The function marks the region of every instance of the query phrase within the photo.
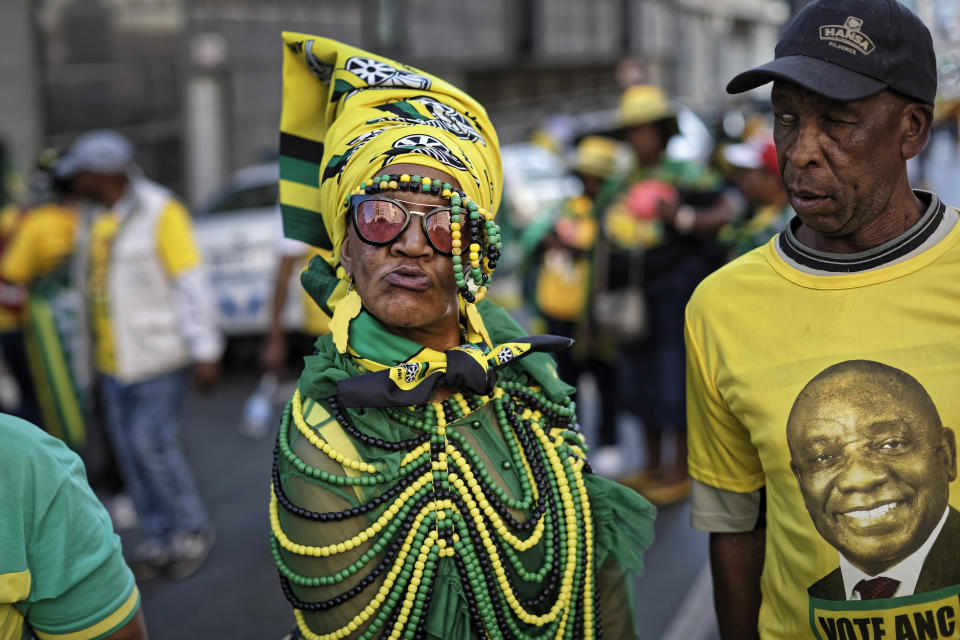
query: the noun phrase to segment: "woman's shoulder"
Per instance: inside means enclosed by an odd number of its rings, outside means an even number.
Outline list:
[[[487,330],[493,340],[498,343],[522,337],[526,334],[518,322],[501,306],[485,298],[476,305]]]
[[[319,398],[328,398],[336,393],[336,387],[339,380],[357,375],[360,371],[350,358],[340,354],[333,343],[331,334],[326,334],[318,338],[314,344],[314,351],[312,355],[304,357],[304,366],[298,381],[298,387],[304,397]]]

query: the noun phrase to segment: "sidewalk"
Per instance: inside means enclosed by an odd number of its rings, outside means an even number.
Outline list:
[[[636,581],[635,600],[640,637],[667,640],[714,640],[719,638],[713,604],[712,584],[708,564],[708,533],[693,530],[689,523],[689,503],[685,501],[679,504],[659,509],[655,525],[655,540],[653,546],[644,554],[645,574]],[[638,421],[627,415],[621,414],[619,426],[620,447],[625,455],[628,468],[639,469],[645,457],[642,430]],[[578,402],[585,405],[586,415],[593,415],[592,405],[596,402],[596,389],[592,382],[585,379],[585,384],[581,384]],[[589,421],[582,426],[588,445],[596,443],[595,426]]]

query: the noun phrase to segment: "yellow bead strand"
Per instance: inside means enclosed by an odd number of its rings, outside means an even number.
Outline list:
[[[484,494],[469,465],[460,452],[452,446],[448,445],[447,451],[454,462],[460,470],[466,485],[472,492],[476,499],[480,511],[487,515],[499,535],[513,547],[520,551],[525,551],[533,547],[539,542],[545,526],[545,514],[541,514],[529,538],[522,540],[509,531],[497,512],[489,503]]]
[[[592,521],[592,513],[590,508],[589,497],[580,469],[576,469],[575,480],[580,499],[583,517],[584,533],[584,541],[586,554],[584,580],[584,617],[585,640],[592,640],[594,636],[594,610],[593,587],[594,572],[593,567],[593,549],[594,533]],[[582,460],[580,465],[582,469]]]
[[[400,465],[401,469],[407,466],[417,459],[425,455],[429,454],[430,447],[429,442],[425,442],[407,453]]]
[[[406,557],[410,553],[413,541],[423,520],[435,507],[435,503],[429,503],[419,512],[398,553],[397,559],[392,566],[379,590],[367,606],[360,612],[346,625],[334,631],[324,634],[317,634],[310,630],[301,611],[295,608],[294,613],[299,630],[306,640],[338,640],[352,633],[351,626],[354,630],[365,623],[388,598],[398,575],[401,573]]]
[[[445,431],[446,424],[447,424],[442,402],[432,403],[432,407],[436,415],[437,421],[438,432]]]
[[[278,500],[272,491],[269,506],[269,512],[272,531],[281,547],[297,555],[317,557],[323,557],[343,552],[344,550],[351,549],[362,544],[361,535],[365,535],[368,539],[379,533],[400,510],[404,504],[421,488],[432,480],[432,473],[425,473],[409,487],[399,494],[382,515],[369,527],[349,540],[320,547],[298,544],[288,538],[279,523],[278,506]]]
[[[427,539],[421,548],[416,560],[415,569],[412,574],[395,624],[389,636],[389,640],[399,640],[403,634],[423,576],[423,569],[430,550],[435,544],[437,537],[437,531],[430,531]]]
[[[298,388],[293,394],[292,403],[292,416],[299,432],[316,448],[338,463],[345,467],[370,474],[377,473],[377,468],[368,463],[350,458],[337,451],[326,442],[320,438],[306,422],[303,415],[300,392]]]
[[[467,402],[462,393],[456,393],[453,397],[458,406],[462,412],[464,417],[468,415],[472,412]]]
[[[451,481],[464,500],[469,512],[475,523],[475,527],[481,538],[481,542],[489,557],[498,582],[508,603],[516,616],[526,623],[538,626],[543,626],[556,620],[562,610],[570,606],[572,599],[572,587],[564,590],[563,585],[557,601],[548,613],[539,616],[526,611],[513,592],[498,554],[484,523],[479,510],[463,480],[454,474],[451,474]],[[572,585],[572,579],[576,557],[575,552],[572,557],[568,554],[567,561],[564,572],[564,584]],[[567,526],[572,527],[574,540],[576,535],[576,522],[568,517]]]

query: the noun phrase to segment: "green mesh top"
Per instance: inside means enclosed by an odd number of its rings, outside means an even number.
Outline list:
[[[487,396],[458,393],[425,406],[396,409],[355,409],[338,406],[336,382],[363,373],[350,356],[339,354],[328,335],[317,342],[317,354],[308,357],[297,390],[284,413],[275,453],[271,502],[271,545],[285,595],[294,607],[298,634],[306,638],[426,638],[434,640],[636,637],[630,575],[642,573],[642,552],[652,543],[654,508],[635,492],[590,473],[568,386],[557,378],[551,357],[534,353],[500,370],[495,390]],[[387,333],[374,318],[364,318],[364,340],[376,345],[382,357],[399,362],[421,347]],[[523,337],[523,330],[501,308],[486,301],[477,306],[494,343]]]

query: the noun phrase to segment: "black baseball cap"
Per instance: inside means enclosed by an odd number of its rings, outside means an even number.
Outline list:
[[[802,9],[787,26],[776,47],[773,61],[742,73],[733,78],[726,87],[728,94],[741,93],[775,80],[789,81],[831,99],[849,101],[867,97],[887,88],[928,104],[934,104],[937,86],[936,61],[930,32],[920,19],[897,0],[816,0]]]

